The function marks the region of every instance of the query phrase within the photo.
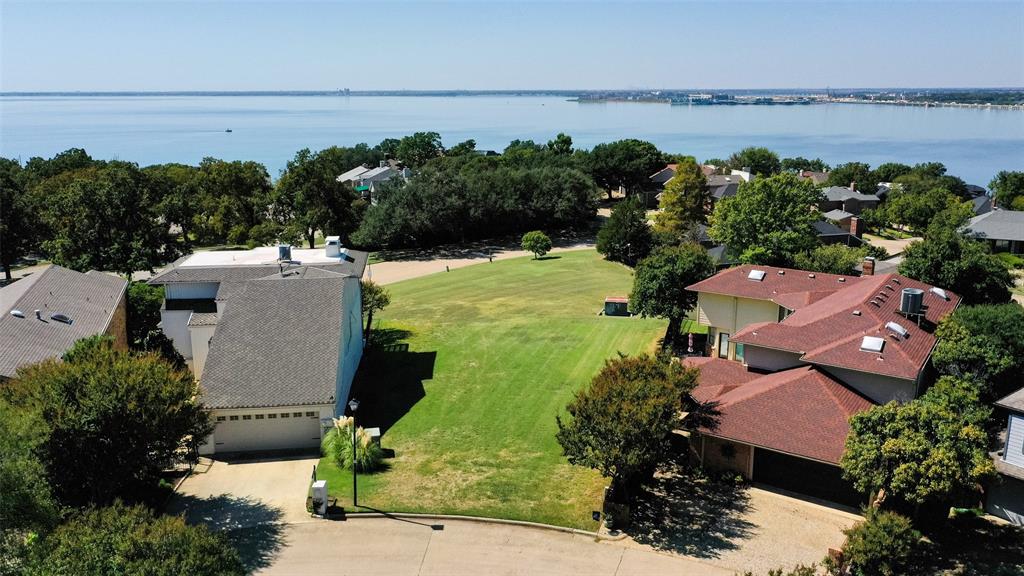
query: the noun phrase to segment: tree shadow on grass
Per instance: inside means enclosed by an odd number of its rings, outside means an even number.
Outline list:
[[[432,379],[437,352],[411,352],[406,341],[411,335],[411,331],[387,328],[377,328],[372,332],[354,381],[351,396],[360,402],[358,417],[359,425],[363,427],[379,427],[383,435],[420,400],[425,396],[423,381]]]
[[[1024,576],[1024,529],[1008,524],[996,523],[984,518],[972,517],[960,517],[922,530],[930,541],[922,557],[926,567],[922,572],[928,574],[954,574],[966,576]]]
[[[552,260],[561,258],[561,256],[555,255],[547,255],[535,258],[535,260],[540,261]]]
[[[636,542],[648,545],[656,549],[702,558],[718,558],[722,552],[738,548],[740,540],[750,537],[755,526],[743,517],[749,508],[749,497],[745,485],[704,475],[683,463],[672,462],[665,465],[643,488],[634,505],[631,525],[626,531]]]
[[[179,494],[172,501],[169,513],[184,513],[186,521],[192,524],[204,524],[214,531],[222,533],[238,551],[244,565],[249,573],[269,566],[285,544],[281,510],[255,499],[237,497],[226,494],[205,498]]]

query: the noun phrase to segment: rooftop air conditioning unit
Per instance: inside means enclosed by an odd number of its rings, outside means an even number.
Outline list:
[[[341,245],[340,236],[329,236],[325,238],[326,243],[325,250],[325,256],[330,257],[337,258],[341,256]]]

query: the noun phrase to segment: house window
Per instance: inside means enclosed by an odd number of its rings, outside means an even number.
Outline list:
[[[309,411],[311,412],[307,412],[304,414],[308,417],[314,417],[316,416],[315,412],[313,412]]]
[[[242,420],[251,420],[252,418],[252,416],[250,415],[243,415],[242,418]]]
[[[256,420],[260,420],[264,419],[264,415],[262,414],[256,414],[255,417]]]
[[[719,340],[719,349],[718,354],[719,358],[728,358],[729,348],[729,341],[730,333],[720,333]]]
[[[217,416],[216,420],[219,422],[221,422],[226,421],[226,417],[224,416]]]
[[[236,415],[233,415],[228,418],[232,421],[236,421],[240,418]]]
[[[302,412],[294,412],[292,415],[297,418],[302,417]]]
[[[1010,240],[994,240],[994,252],[1000,252],[1009,251],[1010,245]]]
[[[290,416],[290,414],[288,413],[282,413],[281,412],[280,417],[284,419],[285,418],[289,418]]]
[[[737,361],[744,362],[744,344],[738,342],[735,346],[735,358]]]
[[[275,413],[270,413],[272,414],[267,414],[267,418],[270,419],[275,419],[277,418],[277,414]]]

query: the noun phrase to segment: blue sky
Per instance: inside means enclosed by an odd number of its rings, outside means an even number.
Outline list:
[[[318,89],[715,88],[1024,86],[1024,2],[640,2],[295,2],[199,1],[65,2],[0,0],[0,90],[255,90]]]

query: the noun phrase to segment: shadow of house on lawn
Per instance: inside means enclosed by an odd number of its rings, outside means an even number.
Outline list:
[[[1024,576],[1024,529],[1012,525],[994,522],[984,518],[972,517],[962,517],[922,529],[929,541],[922,555],[922,574],[957,574],[967,576]]]
[[[412,333],[405,330],[386,328],[377,328],[372,331],[353,385],[351,396],[361,401],[358,416],[359,425],[366,427],[379,427],[383,435],[425,395],[423,381],[432,379],[436,360],[436,352],[411,352],[406,341]]]
[[[631,524],[625,532],[639,543],[649,545],[658,550],[668,551],[700,558],[718,558],[722,552],[738,548],[740,540],[750,537],[755,526],[743,518],[749,507],[749,498],[744,485],[703,475],[683,463],[673,462],[667,464],[644,486],[633,507]]]
[[[204,524],[214,531],[222,533],[238,551],[246,570],[250,573],[269,566],[285,544],[284,533],[285,525],[281,523],[282,513],[279,509],[250,498],[241,498],[224,494],[215,497],[203,498],[179,494],[172,503],[171,513],[183,511],[186,521],[192,524]]]

